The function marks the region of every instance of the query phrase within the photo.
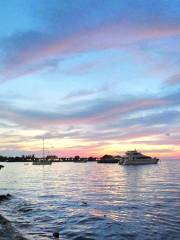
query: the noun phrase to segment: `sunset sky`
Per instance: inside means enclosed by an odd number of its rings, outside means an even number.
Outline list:
[[[106,153],[116,155],[128,150],[136,149],[153,156],[172,159],[180,157],[180,0],[60,0],[14,0],[8,1],[0,0],[0,155],[18,155],[35,153],[38,157],[42,150],[42,138],[45,138],[47,153],[56,154],[60,156],[71,156],[77,154],[81,156],[100,156]]]

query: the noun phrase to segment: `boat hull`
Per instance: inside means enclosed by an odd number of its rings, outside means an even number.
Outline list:
[[[53,163],[51,162],[33,162],[32,165],[51,165]]]
[[[118,159],[110,159],[108,160],[98,160],[97,163],[110,164],[114,164],[118,163]]]
[[[0,170],[3,168],[5,167],[2,165],[0,165]]]
[[[121,165],[144,165],[153,164],[157,164],[159,160],[160,159],[150,159],[148,160],[120,160],[119,163]]]

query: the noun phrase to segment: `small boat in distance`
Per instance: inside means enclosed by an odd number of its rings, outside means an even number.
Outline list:
[[[97,159],[97,163],[112,163],[110,164],[118,163],[119,159],[118,157],[114,157],[111,155],[105,155],[102,157],[98,160]]]
[[[133,151],[127,151],[125,155],[126,156],[121,157],[120,161],[119,159],[119,164],[122,165],[136,165],[153,164],[157,164],[159,160],[158,158],[153,158],[149,156],[143,154],[135,150]]]
[[[44,155],[44,137],[43,139],[43,157],[39,159],[34,159],[32,163],[32,165],[51,165],[52,164],[52,160],[46,159]]]
[[[86,163],[87,162],[87,158],[80,158],[79,156],[75,156],[73,159],[73,162],[78,163]]]
[[[40,159],[36,160],[38,159],[34,160],[32,164],[35,165],[51,165],[52,163],[52,161],[50,160],[45,159],[41,158],[43,159]]]
[[[0,165],[0,170],[3,168],[5,167],[2,165]]]

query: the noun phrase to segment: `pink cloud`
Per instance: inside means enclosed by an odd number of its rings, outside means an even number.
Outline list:
[[[121,22],[120,24],[106,25],[87,31],[84,30],[62,40],[57,39],[53,41],[48,42],[42,46],[40,46],[30,50],[17,52],[16,61],[14,62],[10,62],[5,68],[5,74],[10,71],[11,73],[15,72],[15,77],[17,77],[16,71],[18,67],[19,69],[18,73],[22,71],[22,75],[27,72],[26,68],[27,64],[39,64],[48,59],[70,54],[92,50],[97,50],[112,48],[119,48],[125,45],[135,43],[142,40],[152,39],[156,39],[164,37],[174,36],[180,34],[180,27],[156,26],[131,26]]]
[[[86,89],[82,89],[78,91],[73,91],[67,94],[64,98],[64,99],[69,100],[76,99],[84,97],[90,96],[96,93],[96,91]]]
[[[8,80],[9,80],[20,77],[25,77],[31,75],[35,73],[38,73],[48,68],[46,67],[48,66],[38,66],[34,65],[34,66],[28,68],[22,69],[16,69],[13,67],[10,69],[5,69],[2,71],[0,71],[0,72],[3,76],[3,78],[0,82],[2,83],[7,81]]]
[[[180,82],[180,74],[176,74],[172,76],[167,79],[166,82],[167,84],[172,85],[179,84]]]
[[[135,100],[131,102],[127,102],[124,104],[120,104],[108,109],[105,111],[101,113],[97,114],[97,116],[93,116],[90,120],[90,117],[89,119],[92,123],[95,122],[101,122],[106,121],[115,117],[115,116],[119,116],[132,112],[150,108],[161,106],[162,106],[169,103],[168,102],[167,100],[159,99],[144,99],[140,100]]]
[[[70,37],[65,39],[61,41],[56,41],[48,45],[43,48],[39,49],[39,51],[24,53],[20,56],[19,61],[21,62],[35,60],[40,60],[48,57],[66,53],[71,53],[94,49],[99,49],[119,47],[123,44],[130,44],[139,41],[147,39],[155,39],[163,37],[167,37],[180,34],[180,27],[169,28],[167,27],[145,27],[135,26],[131,27],[125,26],[121,23],[119,26],[118,24],[107,26],[103,26],[93,30],[86,32],[88,31],[79,32]]]
[[[137,111],[154,108],[160,107],[170,103],[167,99],[138,99],[134,100],[122,102],[102,102],[99,106],[98,102],[95,107],[92,103],[89,109],[85,107],[84,111],[79,112],[78,110],[74,112],[67,114],[63,114],[60,110],[56,112],[51,112],[51,113],[39,111],[34,111],[15,109],[11,106],[7,105],[1,106],[1,119],[8,119],[16,123],[38,128],[39,126],[65,124],[86,124],[91,125],[111,121],[111,120],[131,113]]]

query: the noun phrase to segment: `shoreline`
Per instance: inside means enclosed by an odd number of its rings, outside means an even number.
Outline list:
[[[29,240],[29,239],[25,237],[18,231],[16,229],[8,219],[6,219],[0,212],[0,236],[1,240]]]

